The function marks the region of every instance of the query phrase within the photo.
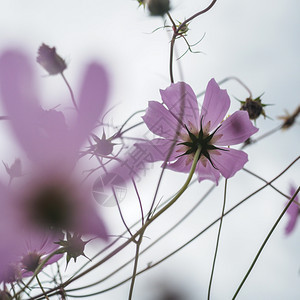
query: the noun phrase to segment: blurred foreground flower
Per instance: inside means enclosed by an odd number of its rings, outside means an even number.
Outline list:
[[[174,142],[176,143],[174,148],[168,159],[167,168],[179,172],[189,173],[194,156],[198,148],[201,147],[201,154],[196,170],[199,181],[206,179],[212,180],[217,184],[221,173],[226,178],[232,177],[237,171],[241,169],[248,160],[247,154],[242,151],[223,147],[241,143],[259,130],[251,124],[247,111],[238,111],[223,121],[230,105],[230,100],[226,91],[220,89],[213,78],[208,84],[201,112],[200,115],[196,96],[190,86],[182,82],[173,84],[165,90],[161,90],[161,96],[163,101],[167,108],[162,104],[151,100],[145,115],[143,118],[150,131],[159,136],[163,137],[138,145],[147,150],[152,155],[153,161],[165,160]]]
[[[33,72],[27,58],[20,51],[7,51],[0,58],[0,85],[1,99],[11,121],[11,125],[18,141],[32,163],[32,171],[28,177],[23,178],[17,189],[11,188],[8,193],[5,206],[1,206],[2,213],[9,222],[5,224],[5,228],[9,228],[10,232],[0,229],[0,241],[8,241],[7,235],[16,235],[5,245],[1,242],[0,254],[9,256],[9,249],[14,247],[18,238],[18,227],[25,237],[27,231],[46,231],[51,230],[55,232],[68,231],[83,234],[93,234],[103,239],[107,239],[106,229],[102,220],[98,214],[89,188],[80,183],[73,170],[77,162],[80,148],[92,131],[107,102],[108,86],[107,76],[102,66],[92,63],[88,66],[79,95],[78,113],[68,126],[62,113],[53,109],[47,111],[42,109],[39,104],[35,85]],[[5,197],[2,192],[1,197]],[[10,223],[14,225],[10,228]]]
[[[291,204],[287,210],[288,217],[289,219],[287,224],[285,228],[285,234],[287,235],[291,234],[294,229],[296,225],[300,210],[299,201],[299,196],[297,195],[294,200]],[[296,190],[297,189],[293,186],[291,186],[290,189],[289,193],[291,197],[295,194]]]

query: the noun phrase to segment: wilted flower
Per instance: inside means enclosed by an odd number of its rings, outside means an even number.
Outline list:
[[[48,75],[54,75],[62,73],[67,67],[67,66],[64,60],[56,53],[56,49],[55,47],[51,48],[47,45],[43,43],[38,50],[37,62],[50,74]]]
[[[295,113],[289,114],[287,111],[285,116],[279,116],[278,119],[280,119],[284,121],[281,128],[283,129],[287,129],[289,128],[295,123],[296,119],[300,113],[300,106],[298,106],[294,112]]]
[[[299,201],[299,196],[297,195],[294,199],[294,200],[291,204],[287,210],[287,212],[289,219],[287,224],[285,228],[285,234],[288,235],[293,231],[296,225],[300,210]],[[295,194],[296,190],[297,189],[293,186],[291,186],[290,189],[289,193],[291,197]]]
[[[225,147],[224,146],[239,144],[243,142],[253,134],[259,130],[252,125],[249,119],[248,113],[243,111],[238,111],[233,114],[224,121],[223,120],[230,106],[230,100],[226,91],[220,89],[213,78],[208,84],[201,112],[200,115],[196,96],[190,86],[182,82],[173,84],[165,90],[161,90],[161,96],[166,107],[162,104],[151,100],[145,115],[143,118],[150,131],[162,137],[139,145],[151,154],[153,161],[165,160],[172,146],[175,141],[175,146],[167,162],[167,168],[175,171],[189,173],[195,153],[200,146],[201,152],[196,171],[199,181],[209,179],[217,183],[221,174],[226,178],[232,177],[237,171],[241,169],[248,160],[247,154],[241,151]]]
[[[96,63],[90,64],[86,72],[79,97],[78,114],[70,125],[66,123],[63,113],[53,109],[48,111],[43,110],[39,105],[34,82],[34,75],[26,57],[18,51],[9,51],[0,56],[0,84],[1,98],[11,120],[11,124],[18,141],[32,162],[33,171],[30,177],[16,190],[12,190],[14,200],[15,212],[23,226],[43,230],[66,230],[76,232],[93,234],[107,240],[106,230],[102,220],[97,213],[94,204],[89,187],[80,184],[75,178],[73,170],[78,158],[80,145],[86,140],[93,129],[98,118],[103,111],[107,101],[108,85],[106,73],[102,67]]]

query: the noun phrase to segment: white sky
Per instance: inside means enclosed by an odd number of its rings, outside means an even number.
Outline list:
[[[96,1],[62,0],[1,0],[0,7],[0,52],[10,47],[19,47],[28,53],[34,62],[37,49],[42,42],[54,46],[69,64],[66,74],[76,92],[84,65],[94,59],[105,64],[111,76],[111,106],[118,104],[110,116],[109,122],[118,126],[133,112],[146,108],[148,100],[160,100],[159,89],[169,86],[168,60],[170,35],[165,29],[149,34],[164,23],[161,18],[151,18],[132,0]],[[219,1],[211,11],[191,23],[187,39],[193,44],[205,36],[195,49],[206,54],[187,54],[181,61],[185,81],[190,84],[197,93],[203,90],[211,77],[221,80],[228,76],[237,76],[249,86],[255,97],[264,93],[263,102],[274,105],[266,108],[267,115],[273,119],[259,119],[257,125],[260,129],[259,135],[275,127],[278,123],[276,116],[284,114],[284,109],[292,112],[299,104],[300,2],[296,0],[272,0]],[[225,219],[212,291],[212,299],[222,300],[231,298],[263,240],[283,208],[285,200],[278,194],[268,189],[253,198],[250,202]],[[240,294],[241,300],[264,299],[299,299],[300,263],[299,249],[300,225],[290,237],[285,237],[283,233],[286,218],[279,225]],[[137,278],[135,293],[135,299],[148,300],[156,299],[151,292],[155,292],[158,282],[168,281],[187,292],[186,300],[202,299],[206,296],[217,227],[213,228],[187,248],[160,266]],[[247,150],[249,161],[246,167],[268,180],[274,177],[299,155],[299,123],[287,132],[279,132]],[[221,212],[223,185],[222,181],[219,187],[208,200],[173,234],[141,257],[140,266],[144,267],[148,262],[158,260],[194,235],[216,218]],[[195,184],[173,209],[146,233],[145,245],[182,215],[209,187],[209,183]],[[41,77],[40,89],[46,108],[54,107],[62,101],[68,106],[69,96],[63,83],[57,77],[43,78],[44,72],[37,66],[36,70]],[[263,184],[241,171],[238,176],[229,181],[228,208]],[[205,7],[210,1],[171,1],[173,18],[181,21]],[[139,185],[145,201],[150,202],[159,172],[157,163]],[[159,196],[170,196],[184,181],[186,176],[167,172]],[[134,246],[91,275],[91,281],[102,276],[134,254]],[[299,185],[299,163],[274,184],[287,194],[290,181]],[[232,100],[231,113],[240,106],[233,96],[243,100],[248,94],[235,82],[225,83]],[[89,299],[127,299],[129,284],[118,289]],[[132,221],[136,219],[137,212],[134,200],[128,198],[122,204],[125,217]],[[13,142],[5,136],[5,143],[1,143],[3,160],[12,161],[17,154],[12,153]],[[111,218],[118,215],[110,208],[102,208],[103,213],[111,229],[122,228],[118,220]],[[127,277],[132,270],[128,268],[109,282],[96,289],[105,288]],[[186,49],[183,41],[177,41],[178,52],[183,53]],[[175,64],[175,80],[180,80]],[[78,284],[87,283],[88,278]],[[139,133],[145,133],[145,126]]]

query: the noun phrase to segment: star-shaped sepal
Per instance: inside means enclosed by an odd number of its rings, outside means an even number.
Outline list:
[[[198,160],[200,159],[202,155],[208,159],[212,166],[216,169],[217,169],[214,165],[210,157],[209,152],[209,151],[214,150],[227,151],[227,150],[220,148],[217,147],[211,144],[210,143],[210,142],[217,131],[220,127],[221,125],[214,130],[214,132],[206,136],[205,136],[203,131],[202,124],[198,136],[198,137],[190,131],[186,125],[185,126],[185,127],[188,133],[190,140],[190,141],[180,143],[177,145],[183,145],[189,147],[189,149],[184,153],[176,157],[180,157],[182,156],[191,154],[196,153],[197,149],[201,147],[200,155]]]
[[[73,257],[75,264],[77,259],[81,255],[89,259],[84,253],[84,251],[85,245],[91,240],[85,241],[81,240],[81,235],[74,233],[72,237],[68,231],[67,234],[67,240],[60,240],[59,242],[55,242],[61,246],[62,253],[67,253],[67,257],[66,268],[67,268],[69,262]]]

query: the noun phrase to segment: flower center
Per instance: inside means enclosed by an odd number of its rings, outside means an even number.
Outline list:
[[[36,254],[38,253],[31,252],[33,253],[29,253],[25,256],[24,256],[22,260],[22,264],[24,265],[25,270],[33,272],[35,272],[35,271],[40,263],[40,255]]]
[[[198,134],[194,134],[190,131],[186,125],[185,126],[189,136],[189,140],[185,142],[180,143],[177,145],[183,145],[187,147],[189,147],[188,148],[185,153],[182,154],[177,157],[188,155],[196,153],[197,149],[200,148],[201,150],[199,158],[200,159],[202,155],[207,158],[213,167],[215,168],[215,167],[210,157],[209,152],[209,151],[217,149],[218,150],[222,150],[227,151],[224,149],[222,149],[215,146],[211,144],[211,141],[213,137],[221,125],[215,129],[213,133],[209,134],[204,134],[203,129],[201,123],[201,128]]]
[[[70,198],[70,194],[65,188],[53,185],[48,185],[50,186],[45,186],[38,190],[33,196],[28,203],[29,203],[28,208],[31,220],[36,224],[50,229],[57,230],[65,230],[69,228],[73,213],[74,208],[72,205],[72,199]]]

